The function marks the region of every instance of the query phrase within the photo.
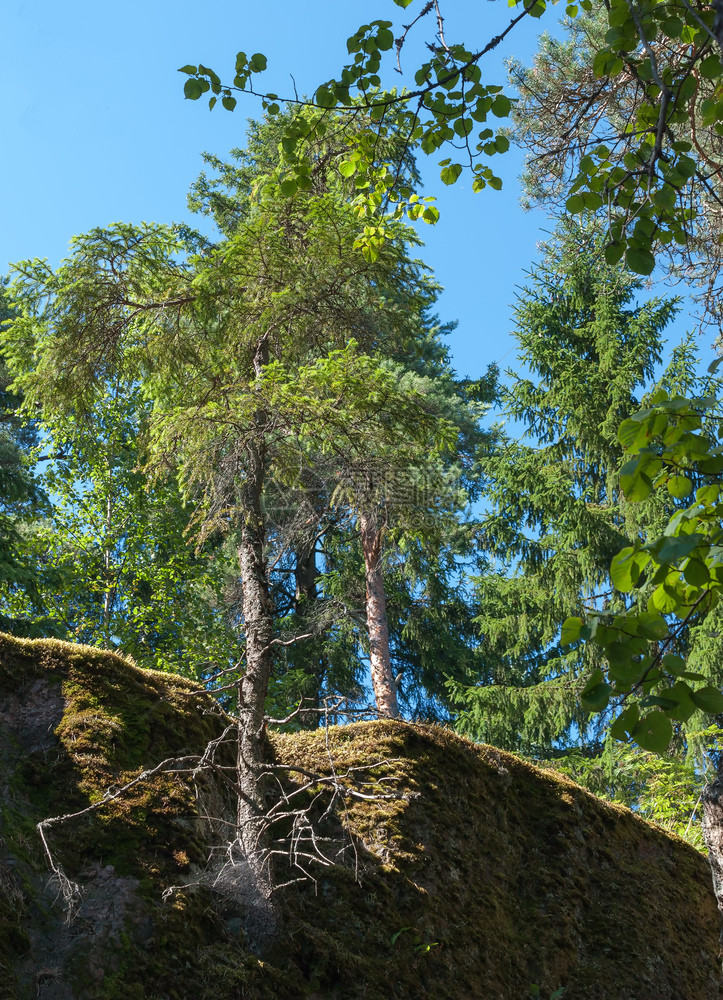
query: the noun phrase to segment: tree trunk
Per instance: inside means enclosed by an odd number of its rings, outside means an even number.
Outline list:
[[[723,921],[723,776],[719,767],[719,774],[716,780],[704,788],[701,798],[703,807],[702,829],[703,835],[708,851],[708,858],[711,869],[714,892],[717,900],[719,912]],[[723,941],[723,928],[720,936]]]
[[[369,636],[371,677],[378,713],[382,716],[396,718],[399,714],[396,687],[392,673],[385,596],[381,564],[382,529],[376,516],[360,512],[359,520],[365,565],[367,627]]]
[[[277,925],[277,915],[271,900],[273,881],[268,852],[269,835],[265,819],[267,808],[263,776],[267,762],[267,747],[265,735],[265,705],[272,669],[273,609],[269,591],[267,568],[264,555],[265,525],[262,507],[262,497],[266,464],[265,434],[266,414],[259,410],[255,415],[256,432],[245,449],[243,478],[238,494],[239,539],[237,548],[242,588],[242,608],[246,641],[246,660],[244,672],[239,684],[237,767],[237,838],[230,858],[236,885],[246,912],[245,930],[250,943],[260,952],[273,942]],[[267,357],[263,340],[258,346],[254,362],[258,375]]]

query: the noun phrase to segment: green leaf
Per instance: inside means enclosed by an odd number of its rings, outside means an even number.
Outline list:
[[[622,258],[626,248],[624,243],[611,242],[605,247],[604,252],[605,259],[607,263],[613,266],[617,264]]]
[[[661,754],[666,751],[672,738],[672,724],[669,718],[661,712],[653,711],[642,718],[634,727],[630,735],[633,740],[642,748],[651,752]]]
[[[581,637],[581,633],[584,626],[583,618],[577,617],[568,617],[562,625],[560,641],[563,646],[571,644],[578,641]]]
[[[199,99],[202,95],[204,91],[202,81],[195,77],[187,80],[184,86],[184,94],[186,99],[193,100]]]
[[[498,94],[493,100],[490,109],[493,115],[499,118],[506,117],[509,115],[512,107],[512,102],[505,94]]]
[[[440,178],[445,185],[453,185],[459,177],[462,171],[462,166],[459,164],[451,164],[448,166],[444,167],[440,173]]]
[[[326,86],[322,86],[317,89],[314,99],[317,105],[322,108],[334,108],[337,102],[335,96]]]
[[[581,704],[583,708],[590,712],[601,712],[605,710],[609,702],[610,697],[613,692],[613,687],[604,681],[591,688],[586,688],[581,695]]]
[[[649,547],[655,553],[657,560],[662,563],[671,563],[691,554],[699,545],[705,541],[704,536],[696,533],[685,535],[665,536]]]
[[[668,627],[666,622],[662,615],[653,612],[645,611],[631,617],[630,624],[633,625],[637,634],[645,638],[652,639],[662,639],[666,637],[668,633]]]
[[[687,561],[683,567],[683,575],[686,582],[692,586],[700,587],[706,585],[710,579],[710,573],[705,563],[701,560],[697,558],[692,558]]]
[[[637,585],[642,570],[650,560],[649,554],[631,547],[626,547],[613,557],[610,570],[611,579],[616,589],[623,593],[628,593]]]
[[[612,687],[604,681],[604,675],[602,670],[596,668],[591,675],[585,687],[581,693],[581,703],[584,708],[591,712],[599,712],[604,710],[607,706],[612,691]]]
[[[684,659],[680,655],[668,653],[664,655],[662,659],[662,663],[667,671],[675,676],[680,676],[685,672],[686,666]]]
[[[339,171],[342,176],[348,178],[354,175],[357,169],[357,164],[353,161],[343,161],[339,166]]]
[[[631,463],[626,463],[621,472],[620,480],[622,488],[626,498],[632,502],[636,502],[646,499],[652,491],[652,482],[649,476],[643,472],[637,471],[639,464],[635,459],[636,473],[633,475],[626,474],[624,470]]]
[[[186,65],[177,71],[189,75],[195,75],[198,71],[198,67],[190,65]]]
[[[226,96],[222,98],[222,104],[224,108],[228,111],[232,111],[235,109],[237,102],[236,98],[230,96]]]
[[[381,28],[377,35],[377,45],[380,50],[385,51],[391,49],[394,43],[394,34],[387,28]]]
[[[688,477],[679,475],[669,477],[667,484],[667,488],[670,494],[677,498],[682,498],[690,494],[693,488],[693,483]]]
[[[566,202],[566,210],[571,214],[577,214],[583,211],[585,206],[583,196],[575,194],[569,197]]]
[[[711,686],[707,686],[692,692],[691,698],[697,708],[709,714],[716,715],[723,713],[723,693],[717,688]]]
[[[212,84],[216,85],[220,85],[220,79],[216,73],[211,69],[207,67],[202,64],[198,65],[198,73],[203,75],[208,76]]]
[[[280,192],[286,197],[290,197],[297,193],[298,185],[297,178],[286,178],[280,182]]]
[[[607,76],[613,77],[623,69],[623,62],[616,53],[608,49],[604,49],[597,52],[593,61],[593,74],[599,78]]]
[[[632,704],[625,709],[615,720],[610,727],[610,732],[614,739],[625,742],[627,742],[631,734],[639,720],[639,709],[637,704]]]
[[[685,722],[695,713],[696,707],[691,698],[692,692],[690,686],[682,681],[677,681],[673,687],[665,690],[665,695],[671,700],[675,702],[674,707],[669,710],[667,714],[673,719],[678,721]]]
[[[655,266],[655,256],[648,250],[637,247],[628,247],[625,256],[626,263],[629,269],[636,274],[647,275],[651,274]]]
[[[723,69],[721,65],[721,60],[720,55],[711,55],[697,64],[696,70],[705,78],[710,79],[717,79],[723,75]]]

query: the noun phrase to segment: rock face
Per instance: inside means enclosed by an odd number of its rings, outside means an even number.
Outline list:
[[[182,678],[143,671],[112,654],[50,640],[26,641],[0,637],[0,1000],[237,1000],[249,998],[514,1000],[559,997],[565,1000],[713,1000],[723,995],[718,954],[719,924],[707,861],[693,849],[623,810],[600,802],[576,785],[488,747],[478,747],[441,729],[387,721],[270,737],[269,752],[285,794],[306,784],[309,803],[324,789],[307,776],[335,774],[357,797],[321,795],[309,813],[321,853],[337,863],[331,866],[301,860],[313,880],[279,856],[276,881],[293,883],[277,893],[283,919],[276,944],[261,959],[251,950],[240,867],[223,877],[222,831],[228,803],[223,780],[204,778],[198,795],[184,775],[164,773],[135,784],[127,793],[75,818],[44,828],[56,863],[81,890],[68,913],[35,827],[39,820],[80,811],[164,758],[196,754],[224,730],[224,718]]]

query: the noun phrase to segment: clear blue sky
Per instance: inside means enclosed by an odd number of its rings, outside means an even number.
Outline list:
[[[185,0],[130,0],[118,5],[72,0],[65,4],[4,0],[1,93],[3,138],[0,166],[0,274],[13,261],[32,256],[47,257],[54,265],[65,255],[71,236],[118,220],[171,222],[188,218],[185,193],[202,166],[200,155],[205,149],[222,157],[231,147],[242,145],[245,121],[261,110],[253,98],[241,98],[234,114],[183,100],[180,65],[202,62],[229,78],[237,50],[266,53],[270,65],[263,84],[283,96],[292,92],[291,73],[301,94],[338,72],[346,53],[346,39],[365,17],[385,17],[400,25],[419,4],[404,12],[389,0],[366,0],[365,4],[287,0],[202,6]],[[461,374],[478,375],[491,360],[514,365],[514,343],[509,336],[515,292],[532,260],[546,220],[539,214],[524,214],[518,205],[520,156],[514,152],[496,158],[495,167],[505,180],[504,191],[473,194],[465,177],[448,190],[437,180],[436,156],[425,167],[426,193],[437,195],[442,217],[437,227],[423,227],[427,246],[420,253],[445,288],[440,307],[442,319],[460,321],[451,345],[456,366]],[[482,44],[506,25],[511,15],[505,0],[447,0],[446,40]],[[555,10],[539,21],[524,22],[482,66],[488,82],[505,83],[503,58],[512,55],[529,62],[540,30],[554,27]]]

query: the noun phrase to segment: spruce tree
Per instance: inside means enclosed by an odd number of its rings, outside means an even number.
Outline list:
[[[481,423],[493,396],[496,374],[492,369],[475,381],[460,379],[453,370],[446,341],[455,325],[442,323],[434,312],[439,286],[420,268],[415,277],[416,299],[410,308],[410,287],[386,288],[385,297],[398,316],[395,325],[379,326],[371,346],[375,355],[427,380],[427,391],[458,429],[457,441],[434,475],[446,482],[444,511],[439,504],[432,520],[422,514],[434,491],[430,482],[422,483],[416,517],[399,520],[400,509],[392,478],[407,492],[398,456],[382,470],[370,442],[366,471],[364,456],[357,455],[355,472],[317,452],[308,466],[278,488],[267,481],[265,499],[267,515],[273,515],[275,540],[282,540],[287,551],[272,558],[272,593],[280,641],[299,634],[311,635],[304,643],[281,647],[276,657],[271,691],[276,715],[301,699],[314,708],[322,695],[340,691],[363,700],[363,683],[370,651],[366,605],[368,593],[361,523],[365,523],[369,551],[375,552],[372,579],[383,582],[387,633],[387,668],[397,680],[397,696],[405,713],[441,719],[449,715],[445,677],[463,678],[474,663],[476,638],[460,583],[467,566],[476,559],[470,505],[478,497],[480,456],[488,450],[492,435]],[[188,201],[192,210],[211,218],[222,237],[230,238],[246,223],[259,177],[283,164],[281,138],[292,120],[300,126],[304,116],[288,109],[273,118],[251,124],[245,149],[232,151],[229,161],[206,155],[209,170],[195,181]],[[349,149],[349,120],[343,113],[328,119],[320,133],[316,124],[311,138],[317,160],[328,160]],[[375,462],[385,484],[366,515],[338,485],[345,476],[356,490]],[[417,181],[416,165],[408,150],[392,133],[384,139],[387,152],[396,157],[396,145],[403,149],[401,182]],[[320,192],[329,179],[322,171],[313,178],[313,191]],[[347,198],[353,193],[353,181],[345,181],[342,190]],[[318,715],[302,713],[301,719],[313,725]],[[368,532],[373,521],[379,531]]]
[[[630,539],[654,532],[668,519],[674,501],[657,496],[644,505],[628,505],[619,489],[622,448],[616,436],[621,421],[636,410],[661,361],[663,331],[677,310],[675,299],[638,301],[642,281],[622,268],[605,264],[600,238],[568,221],[562,224],[546,248],[545,258],[521,294],[515,312],[520,368],[509,372],[500,400],[506,414],[523,432],[519,439],[509,435],[485,463],[487,511],[481,525],[481,544],[488,560],[487,570],[475,580],[476,620],[480,635],[480,673],[473,684],[451,683],[451,693],[460,709],[458,728],[497,745],[543,754],[572,740],[595,735],[578,698],[597,661],[594,650],[561,647],[560,624],[583,608],[622,608],[625,599],[612,586],[609,575],[610,560]]]

